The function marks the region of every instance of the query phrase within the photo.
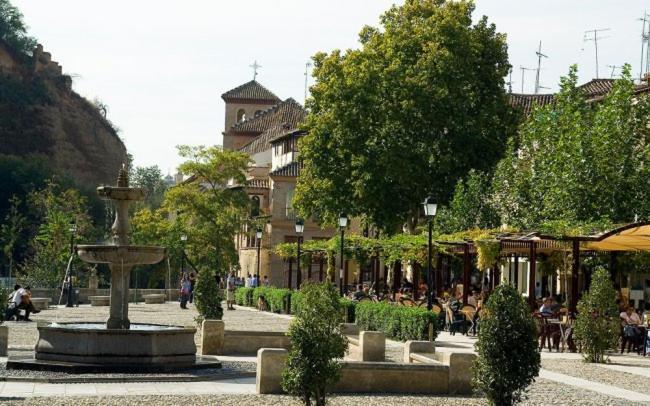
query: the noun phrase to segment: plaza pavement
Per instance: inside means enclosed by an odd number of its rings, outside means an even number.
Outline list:
[[[55,404],[71,397],[75,397],[75,403],[90,404],[121,404],[126,399],[134,403],[179,404],[170,402],[177,396],[190,396],[185,403],[194,404],[190,399],[202,399],[208,403],[237,404],[236,399],[245,400],[247,404],[272,404],[292,402],[290,398],[274,396],[255,396],[255,378],[240,378],[212,382],[154,383],[133,382],[115,383],[48,383],[9,381],[0,383],[0,403],[6,401],[12,404],[19,401],[29,404]],[[524,404],[614,404],[619,405],[650,404],[650,388],[643,384],[650,376],[650,357],[612,354],[609,364],[597,365],[583,363],[579,354],[549,352],[545,350],[542,354],[542,369],[536,382],[532,385]],[[290,316],[259,312],[253,309],[239,307],[234,311],[224,311],[224,320],[228,329],[249,330],[286,331],[290,320]],[[132,322],[185,325],[195,325],[196,311],[191,306],[189,310],[180,309],[177,303],[167,303],[162,305],[149,305],[139,304],[131,306],[130,317]],[[77,308],[52,308],[32,317],[37,321],[104,321],[108,316],[108,307],[81,306]],[[36,323],[8,322],[9,330],[10,354],[26,354],[32,350],[37,338]],[[472,352],[476,338],[457,334],[453,336],[445,332],[441,332],[436,342],[437,346],[452,348],[458,351]],[[408,404],[485,404],[484,398],[476,397],[462,398],[430,397],[428,402],[422,403],[426,397],[408,397]],[[403,344],[387,339],[387,359],[397,362],[401,361]],[[405,398],[396,396],[370,396],[363,403],[374,404],[374,400],[382,402],[378,404],[403,404]],[[357,404],[355,397],[337,396],[333,404]],[[255,357],[219,357],[226,360],[255,362]],[[53,403],[41,403],[44,397],[50,398]],[[122,399],[121,403],[112,403],[111,399]],[[200,330],[195,340],[200,344]]]

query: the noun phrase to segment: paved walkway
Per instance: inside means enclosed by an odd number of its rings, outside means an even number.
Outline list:
[[[60,384],[13,382],[0,382],[0,398],[13,398],[39,396],[48,396],[65,397],[94,395],[98,396],[109,395],[118,396],[141,395],[187,395],[210,394],[255,394],[255,378],[242,378],[238,379],[209,382],[185,382],[177,384],[173,383],[106,383]]]

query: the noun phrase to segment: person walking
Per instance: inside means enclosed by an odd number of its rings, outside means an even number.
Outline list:
[[[182,278],[181,281],[181,289],[180,293],[181,297],[180,307],[183,309],[187,309],[187,303],[189,299],[191,284],[188,277],[186,273],[184,273]]]
[[[190,304],[193,303],[193,293],[195,285],[196,279],[195,273],[194,272],[190,272],[189,277],[190,286],[189,301]]]
[[[227,310],[235,310],[234,306],[235,298],[235,281],[234,270],[229,275],[226,280],[226,294]]]

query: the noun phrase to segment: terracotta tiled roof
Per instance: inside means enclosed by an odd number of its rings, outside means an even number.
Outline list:
[[[221,96],[224,101],[245,100],[257,100],[275,102],[279,102],[280,100],[276,95],[255,80],[252,80],[222,94]]]
[[[250,188],[256,188],[269,189],[270,187],[268,178],[261,179],[257,178],[252,178],[254,179],[249,179],[246,186]]]
[[[251,155],[267,150],[271,149],[271,141],[276,138],[282,135],[291,130],[290,126],[286,123],[282,123],[273,126],[258,136],[240,149],[241,152],[245,152]]]
[[[534,105],[544,106],[553,102],[554,94],[510,94],[509,97],[510,105],[521,110],[526,117],[532,112]]]
[[[302,166],[302,164],[296,161],[295,161],[288,164],[273,171],[268,175],[272,176],[299,177]]]
[[[582,85],[578,86],[578,89],[580,89],[584,92],[586,97],[589,98],[606,94],[611,90],[613,85],[615,81],[614,79],[592,79],[592,80]]]
[[[297,128],[299,123],[303,120],[307,114],[306,110],[292,98],[288,99],[268,109],[248,120],[244,120],[232,126],[228,131],[237,132],[257,132],[261,133],[269,129],[274,126],[286,124],[290,128]]]

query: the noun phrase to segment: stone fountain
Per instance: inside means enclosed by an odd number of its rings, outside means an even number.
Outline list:
[[[39,366],[57,364],[91,366],[101,370],[114,368],[142,370],[169,370],[196,367],[195,328],[189,327],[131,323],[128,316],[130,271],[136,264],[155,264],[163,259],[165,251],[163,247],[129,245],[129,205],[134,201],[144,199],[144,190],[137,188],[129,187],[127,171],[123,168],[119,173],[117,186],[103,186],[96,189],[99,195],[114,202],[116,207],[116,217],[112,229],[112,240],[110,245],[77,245],[78,255],[83,261],[94,264],[107,264],[111,272],[110,301],[110,314],[106,323],[54,323],[38,326],[39,337],[35,350],[35,358],[26,364]],[[25,362],[10,365],[15,368],[25,368]],[[219,367],[219,362],[209,362],[207,367]]]

